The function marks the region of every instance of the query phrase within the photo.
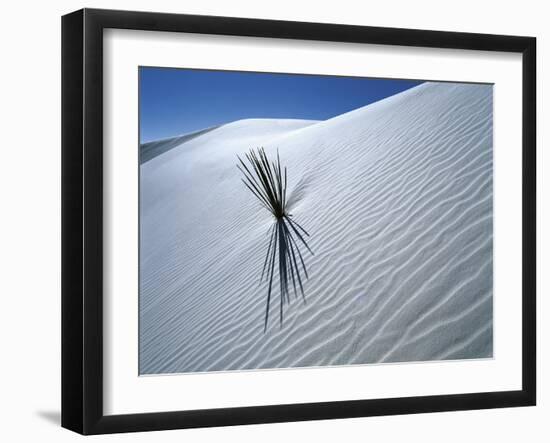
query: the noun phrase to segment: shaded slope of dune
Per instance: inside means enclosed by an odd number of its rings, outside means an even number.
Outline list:
[[[215,127],[208,128],[182,135],[140,144],[140,164],[142,164],[180,145],[215,129],[220,126],[213,126]]]
[[[230,123],[181,144],[141,165],[140,322],[140,372],[144,374],[267,368],[492,357],[492,86],[426,83],[395,96],[323,122],[283,120],[246,120]],[[290,211],[311,234],[309,243],[316,255],[308,258],[307,305],[297,299],[286,309],[283,329],[274,321],[263,334],[265,287],[258,285],[272,219],[249,194],[236,167],[236,155],[262,145],[271,156],[279,149],[282,163],[288,167]],[[276,313],[279,307],[275,301],[271,309]]]

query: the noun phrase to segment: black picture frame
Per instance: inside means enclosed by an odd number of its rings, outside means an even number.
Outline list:
[[[526,37],[386,28],[158,13],[83,9],[64,16],[62,20],[62,426],[82,434],[95,434],[309,420],[523,406],[536,405],[536,395],[536,38]],[[523,226],[522,291],[522,390],[510,391],[314,403],[118,415],[104,415],[103,410],[102,274],[103,264],[103,172],[102,168],[103,154],[103,31],[108,28],[325,41],[510,52],[522,54],[523,77],[522,82]]]

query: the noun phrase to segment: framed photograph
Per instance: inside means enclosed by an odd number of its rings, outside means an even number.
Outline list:
[[[535,38],[218,17],[83,9],[62,18],[62,426],[83,434],[93,434],[535,405],[536,398],[536,277]]]

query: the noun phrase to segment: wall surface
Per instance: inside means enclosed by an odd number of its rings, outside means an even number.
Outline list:
[[[550,234],[539,231],[550,218],[549,182],[542,175],[550,172],[550,157],[543,152],[543,139],[547,132],[543,122],[550,120],[550,94],[541,81],[550,74],[550,36],[544,2],[529,0],[510,2],[464,0],[460,2],[420,1],[362,2],[347,0],[335,2],[280,0],[276,2],[204,0],[193,2],[171,2],[166,0],[54,1],[48,2],[9,2],[3,5],[1,35],[0,99],[2,154],[0,165],[0,201],[3,208],[0,220],[0,341],[2,352],[0,376],[1,439],[6,442],[33,441],[69,442],[84,438],[59,427],[60,401],[60,16],[82,7],[143,10],[382,26],[536,36],[538,40],[539,256],[539,386],[537,407],[298,423],[94,437],[94,441],[233,441],[241,442],[366,440],[439,442],[488,441],[550,441],[550,386],[545,375],[550,371],[550,323],[544,321],[550,304],[543,297],[550,289],[550,277],[541,275],[550,265]]]

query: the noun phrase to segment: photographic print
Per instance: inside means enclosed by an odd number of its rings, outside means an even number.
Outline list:
[[[493,358],[493,85],[401,79],[144,67],[139,67],[139,375],[295,368]]]

